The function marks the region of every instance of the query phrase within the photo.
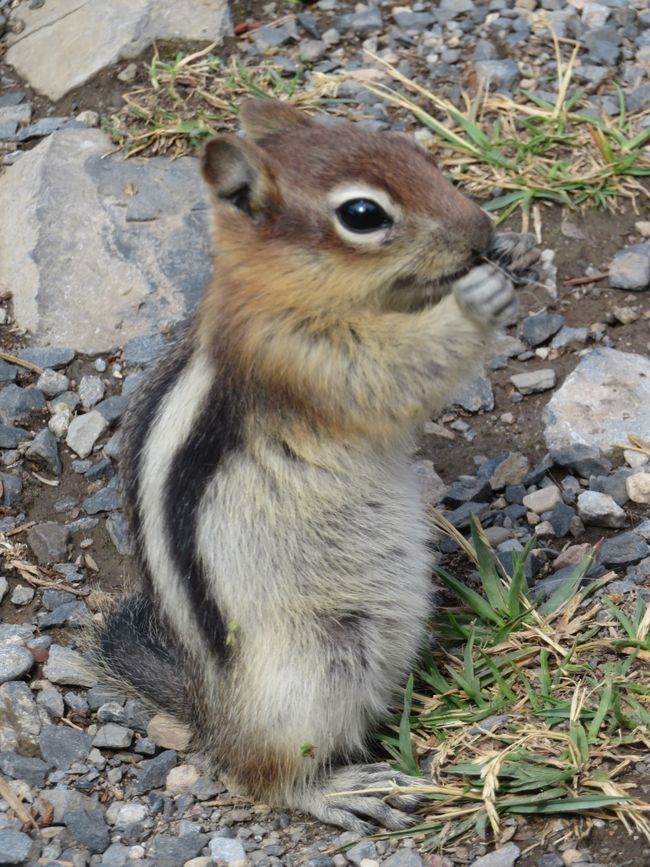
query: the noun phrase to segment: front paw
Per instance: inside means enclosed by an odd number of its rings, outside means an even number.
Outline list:
[[[508,272],[509,276],[518,285],[537,280],[538,276],[533,267],[540,261],[541,251],[536,245],[535,236],[529,233],[522,233],[508,232],[496,234],[491,243],[486,257]]]
[[[486,264],[473,269],[453,284],[453,292],[457,302],[468,315],[489,327],[495,327],[513,322],[517,309],[517,300],[511,280],[494,265]]]

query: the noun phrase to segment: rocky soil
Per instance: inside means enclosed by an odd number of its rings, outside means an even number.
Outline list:
[[[191,312],[211,272],[207,205],[193,158],[122,161],[98,121],[118,109],[120,92],[147,72],[137,57],[155,40],[224,40],[223,54],[272,60],[287,76],[368,67],[364,47],[390,58],[403,71],[451,96],[486,79],[511,94],[520,88],[554,91],[549,29],[584,45],[576,72],[596,111],[618,112],[617,84],[623,88],[629,108],[650,108],[650,9],[632,0],[446,0],[399,5],[391,0],[365,6],[337,0],[312,3],[235,3],[230,16],[222,0],[67,5],[63,0],[0,0],[0,347],[0,550],[0,864],[175,866],[221,864],[393,867],[482,867],[649,864],[650,844],[610,825],[582,840],[569,820],[542,843],[522,827],[498,850],[477,839],[450,854],[419,853],[420,840],[360,841],[306,818],[250,803],[207,774],[201,757],[188,753],[186,735],[138,702],[110,691],[82,666],[80,635],[106,598],[132,577],[131,544],[121,512],[117,470],[120,454],[119,422],[129,399],[143,386],[147,366],[165,347],[175,324]],[[589,544],[605,539],[590,578],[612,568],[618,575],[606,590],[650,601],[650,454],[628,437],[650,438],[650,223],[644,214],[565,213],[544,208],[540,242],[549,250],[546,285],[521,289],[521,318],[498,339],[482,373],[457,394],[444,414],[426,424],[414,469],[422,478],[428,499],[462,530],[476,513],[506,568],[534,531],[538,539],[528,579],[544,594],[562,584]],[[345,91],[353,118],[378,129],[404,125],[385,104],[352,82]],[[650,790],[649,756],[634,766],[641,792]],[[453,544],[441,540],[441,551],[457,565]],[[574,286],[563,281],[591,275],[599,279]]]

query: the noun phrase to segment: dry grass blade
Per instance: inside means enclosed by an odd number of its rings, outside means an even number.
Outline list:
[[[149,155],[165,153],[177,157],[196,149],[205,138],[218,132],[234,129],[237,125],[238,103],[247,96],[272,97],[288,101],[300,107],[313,109],[318,107],[332,95],[336,85],[323,79],[317,84],[309,87],[299,86],[299,74],[287,80],[272,63],[249,64],[239,63],[234,59],[227,65],[212,53],[214,44],[186,56],[180,54],[164,59],[156,49],[148,69],[149,82],[124,95],[125,108],[104,122],[105,127],[127,156],[145,153]]]
[[[38,825],[24,806],[19,798],[15,793],[7,780],[0,774],[0,796],[6,801],[9,806],[21,820],[25,825],[31,825],[34,829],[38,829]]]
[[[450,855],[470,834],[502,840],[504,815],[537,817],[539,837],[566,837],[570,830],[558,824],[581,816],[586,823],[596,817],[614,819],[650,840],[649,805],[632,794],[625,775],[648,747],[650,719],[650,675],[643,657],[650,652],[650,606],[630,598],[617,608],[612,597],[603,596],[614,572],[580,589],[592,559],[586,558],[561,590],[545,600],[533,599],[522,577],[528,550],[513,559],[513,577],[502,577],[481,527],[473,526],[471,543],[452,527],[443,514],[433,514],[434,525],[457,542],[478,572],[479,590],[439,570],[445,584],[459,594],[465,605],[443,611],[436,625],[439,641],[422,664],[417,689],[403,711],[401,725],[382,738],[401,770],[412,765],[414,745],[420,755],[432,752],[431,782],[417,788],[431,799],[416,833],[425,834],[425,849],[441,848]],[[411,740],[402,736],[405,724],[410,724]]]
[[[580,110],[580,93],[573,93],[573,73],[580,46],[574,47],[566,63],[562,61],[559,41],[554,38],[558,87],[554,103],[548,103],[533,94],[523,93],[514,98],[504,94],[490,93],[486,87],[471,99],[464,93],[464,107],[460,107],[406,76],[384,59],[371,55],[372,62],[385,72],[386,81],[362,80],[368,90],[417,120],[431,131],[437,161],[472,193],[488,199],[496,188],[504,193],[484,206],[499,212],[501,220],[516,208],[522,208],[526,215],[536,201],[556,202],[574,207],[593,204],[613,210],[626,198],[638,212],[638,198],[650,196],[641,179],[650,175],[650,158],[645,147],[650,137],[642,122],[649,112],[626,113],[623,102],[618,117],[595,116]],[[355,73],[346,73],[346,77],[355,77]]]

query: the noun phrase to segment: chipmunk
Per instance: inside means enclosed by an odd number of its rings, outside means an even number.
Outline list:
[[[185,334],[148,375],[124,425],[123,487],[142,576],[142,588],[108,613],[96,652],[105,668],[157,705],[191,724],[198,745],[244,792],[269,804],[301,809],[326,822],[365,834],[377,825],[395,830],[416,822],[417,796],[401,794],[385,798],[366,790],[413,782],[384,763],[363,764],[368,733],[403,686],[422,645],[432,602],[431,534],[410,462],[417,424],[440,407],[483,357],[495,326],[511,316],[516,302],[511,280],[493,265],[481,264],[495,236],[491,219],[444,178],[421,148],[406,134],[372,132],[352,123],[324,124],[282,102],[254,99],[240,106],[244,136],[221,134],[206,144],[200,164],[214,205],[217,273]],[[506,240],[494,256],[508,257],[516,245]]]

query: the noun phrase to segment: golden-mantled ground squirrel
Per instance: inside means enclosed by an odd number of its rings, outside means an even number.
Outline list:
[[[201,165],[213,198],[218,256],[216,275],[187,333],[149,374],[126,420],[123,482],[143,580],[142,589],[108,614],[98,649],[106,668],[156,704],[190,722],[199,745],[239,787],[267,803],[303,809],[324,820],[362,833],[377,825],[396,830],[412,822],[417,798],[337,793],[406,781],[386,765],[350,764],[363,758],[367,734],[402,688],[423,641],[431,603],[431,535],[410,461],[417,422],[441,407],[483,356],[495,326],[512,315],[515,299],[511,283],[495,266],[481,263],[493,239],[493,222],[449,183],[412,139],[403,134],[371,132],[351,123],[325,124],[274,100],[250,100],[241,106],[244,137],[224,134],[207,143]]]

